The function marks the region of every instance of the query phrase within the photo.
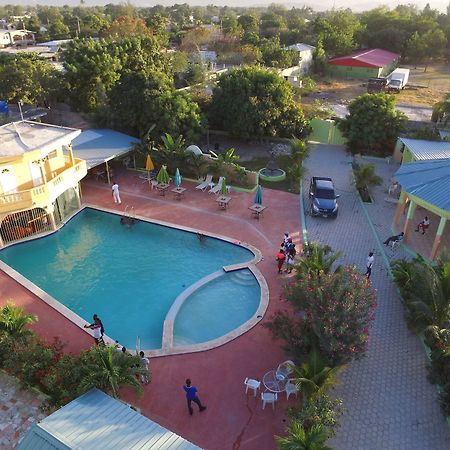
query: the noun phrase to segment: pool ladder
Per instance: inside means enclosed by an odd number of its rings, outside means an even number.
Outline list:
[[[135,210],[134,206],[132,206],[126,205],[121,221],[125,223],[130,225],[134,224],[136,220],[135,217]]]

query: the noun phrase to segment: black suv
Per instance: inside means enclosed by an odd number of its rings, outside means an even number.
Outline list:
[[[340,196],[335,193],[333,182],[331,178],[317,177],[313,177],[311,180],[309,193],[311,200],[310,212],[312,216],[319,216],[336,218],[338,213],[338,206],[337,199]]]

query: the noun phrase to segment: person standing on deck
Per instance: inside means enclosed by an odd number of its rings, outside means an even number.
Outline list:
[[[121,204],[120,194],[119,190],[119,186],[116,181],[112,186],[112,195],[115,203]]]

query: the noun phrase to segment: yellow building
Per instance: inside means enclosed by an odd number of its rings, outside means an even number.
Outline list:
[[[55,230],[69,217],[80,208],[81,202],[79,181],[87,174],[86,162],[73,156],[71,142],[82,132],[76,129],[26,121],[21,121],[0,126],[0,248],[10,243],[43,233]]]

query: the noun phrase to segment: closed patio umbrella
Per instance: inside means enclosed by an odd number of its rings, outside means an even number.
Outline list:
[[[177,187],[181,185],[182,181],[182,177],[181,177],[179,169],[177,167],[175,175],[175,184]]]
[[[258,185],[255,196],[254,201],[255,205],[256,204],[262,205],[262,187],[259,185]]]
[[[147,156],[145,169],[150,172],[154,170],[154,164],[151,158],[150,154],[147,155]]]
[[[170,180],[170,178],[165,165],[162,165],[161,169],[160,170],[157,175],[157,179],[156,177],[158,183],[164,183],[168,184]]]
[[[227,189],[226,180],[225,176],[222,181],[221,189],[220,190],[220,194],[222,195],[226,195],[227,193]]]

